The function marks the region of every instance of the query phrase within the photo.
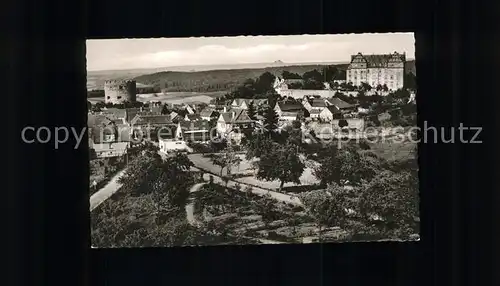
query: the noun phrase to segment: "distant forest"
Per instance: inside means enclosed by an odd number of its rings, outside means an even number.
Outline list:
[[[301,76],[305,73],[316,70],[322,73],[324,69],[334,67],[338,69],[342,78],[335,79],[345,79],[345,70],[349,64],[341,64],[339,65],[303,65],[249,69],[216,70],[195,72],[174,72],[170,71],[154,73],[140,76],[133,78],[139,83],[154,86],[146,90],[138,88],[138,93],[182,92],[200,92],[229,91],[233,90],[242,84],[248,79],[253,78],[257,78],[262,74],[266,72],[281,76],[284,71],[293,74],[297,74]],[[413,60],[407,62],[406,72],[411,72],[415,74],[415,63]],[[100,97],[104,96],[103,91],[94,90],[89,92],[89,97]]]

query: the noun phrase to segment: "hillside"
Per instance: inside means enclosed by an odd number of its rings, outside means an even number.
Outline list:
[[[145,71],[127,71],[115,72],[111,71],[98,73],[99,72],[88,72],[87,87],[90,89],[102,89],[105,78],[117,78],[126,77],[135,79],[138,84],[153,85],[158,91],[162,88],[171,92],[178,91],[195,92],[224,91],[229,90],[241,84],[247,79],[252,78],[256,78],[265,72],[270,72],[276,75],[280,75],[284,70],[302,75],[304,73],[316,69],[320,70],[327,65],[333,65],[343,70],[347,69],[347,64],[323,64],[295,65],[283,66],[281,61],[275,61],[275,66],[267,67],[232,69],[220,69],[196,71],[192,72],[186,71],[163,71],[144,74]],[[415,61],[410,59],[407,63],[406,72],[415,72]]]
[[[164,88],[168,91],[208,91],[229,90],[241,84],[247,79],[252,78],[256,78],[265,72],[270,72],[276,75],[281,75],[282,71],[285,70],[294,73],[302,74],[315,69],[321,70],[325,65],[298,65],[296,66],[282,66],[253,69],[211,70],[213,71],[187,72],[172,72],[168,71],[139,76],[134,79],[138,82],[145,84],[150,84],[160,88]],[[345,69],[347,65],[337,65],[340,69]]]

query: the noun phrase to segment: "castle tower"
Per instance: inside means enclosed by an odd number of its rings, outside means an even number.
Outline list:
[[[105,103],[121,104],[125,102],[136,102],[136,81],[132,80],[107,80],[104,85],[105,99]]]

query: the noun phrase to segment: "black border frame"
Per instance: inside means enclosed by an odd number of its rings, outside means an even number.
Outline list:
[[[368,1],[335,3],[327,1],[255,1],[247,3],[232,1],[167,2],[93,1],[62,1],[51,4],[16,2],[4,19],[8,28],[7,42],[3,45],[6,57],[8,92],[8,150],[8,188],[9,236],[8,250],[19,249],[11,258],[13,285],[43,284],[50,285],[155,285],[208,283],[233,285],[243,283],[254,285],[269,284],[327,285],[337,283],[347,284],[422,285],[436,284],[455,285],[488,285],[494,268],[490,264],[496,256],[490,247],[495,242],[491,227],[497,186],[494,182],[496,150],[493,145],[497,100],[494,94],[496,80],[493,65],[498,62],[496,26],[477,10],[483,7],[481,2],[439,1]],[[78,150],[72,149],[72,142],[56,151],[49,145],[23,144],[19,135],[23,126],[86,126],[85,77],[85,38],[209,36],[383,32],[416,31],[419,127],[426,120],[436,126],[451,126],[460,123],[483,127],[482,145],[419,144],[422,231],[420,242],[268,246],[109,250],[90,250],[88,225],[88,152],[85,138]]]

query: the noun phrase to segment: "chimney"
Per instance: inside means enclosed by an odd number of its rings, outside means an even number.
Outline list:
[[[109,149],[112,149],[112,142],[109,142]]]
[[[232,118],[236,117],[235,116],[235,112],[233,110],[232,114]]]
[[[227,112],[227,108],[228,107],[224,106],[223,111],[225,114]]]

